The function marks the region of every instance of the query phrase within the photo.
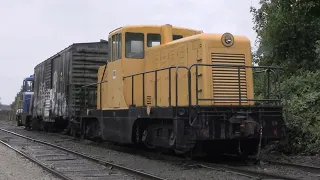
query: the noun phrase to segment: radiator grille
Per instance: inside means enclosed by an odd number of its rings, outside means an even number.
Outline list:
[[[234,67],[212,67],[213,91],[213,95],[215,102],[222,103],[235,103],[239,101],[239,87],[238,72],[238,68]],[[238,65],[245,66],[245,54],[230,54],[212,53],[211,55],[212,63],[219,65],[225,64],[230,65]],[[246,68],[240,68],[240,80],[241,98],[241,102],[246,103],[247,97],[246,71]]]

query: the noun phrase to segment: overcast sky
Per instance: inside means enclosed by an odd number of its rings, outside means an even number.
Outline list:
[[[252,41],[253,47],[256,35],[252,29],[253,25],[250,10],[251,5],[257,7],[259,0],[115,0],[15,0],[1,0],[0,13],[0,83],[1,81],[0,95],[2,103],[6,104],[10,104],[13,100],[21,85],[23,78],[32,74],[34,66],[75,42],[89,42],[98,41],[101,39],[107,39],[108,33],[119,26],[139,24],[168,24],[202,30],[205,32],[218,33],[230,32],[234,34],[245,35]]]

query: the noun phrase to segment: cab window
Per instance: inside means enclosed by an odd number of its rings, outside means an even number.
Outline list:
[[[181,35],[173,35],[173,40],[177,40],[183,38],[183,36]]]
[[[129,58],[140,59],[144,58],[144,34],[142,33],[135,33],[127,32],[125,35],[125,54],[126,58]]]
[[[33,81],[24,81],[24,85],[25,83],[24,87],[24,91],[29,92],[33,92],[34,86]]]
[[[113,35],[112,38],[112,61],[116,60],[116,48],[117,48],[116,44],[115,35]]]
[[[113,38],[109,38],[110,45],[109,48],[110,57],[110,61],[114,61],[120,59],[121,59],[121,33],[117,34],[116,34],[111,37]]]
[[[147,47],[153,47],[161,44],[161,35],[159,34],[153,34],[149,33],[148,35],[147,33]]]
[[[122,33],[118,34],[118,58],[121,59],[122,57],[122,38],[121,34]]]
[[[108,57],[108,62],[111,62],[112,60],[112,40],[110,37],[108,40],[108,55],[109,59]]]

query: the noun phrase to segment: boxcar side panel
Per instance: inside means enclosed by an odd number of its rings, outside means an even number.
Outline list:
[[[39,117],[46,121],[52,121],[57,118],[64,119],[68,119],[72,117],[80,115],[80,100],[84,98],[80,91],[81,87],[88,84],[97,83],[97,74],[98,68],[106,63],[108,59],[108,42],[95,42],[93,43],[81,43],[73,44],[65,49],[39,64],[35,68],[35,80],[34,117]],[[96,93],[96,85],[90,90]],[[96,100],[96,96],[92,99]]]
[[[37,65],[34,69],[35,76],[34,87],[34,92],[33,113],[33,117],[37,117],[48,118],[51,113],[50,99],[50,95],[52,86],[51,82],[52,76],[52,59],[48,59]]]
[[[66,117],[67,115],[66,108],[67,102],[66,104],[66,99],[65,86],[68,82],[68,78],[66,78],[68,75],[64,69],[68,68],[67,65],[70,60],[70,58],[68,58],[69,51],[68,49],[60,53],[54,58],[51,60],[53,61],[52,65],[52,72],[53,76],[52,81],[52,87],[50,99],[51,99],[52,115],[54,117]]]
[[[99,43],[87,43],[75,44],[72,48],[72,58],[70,79],[69,94],[70,99],[69,110],[72,116],[79,116],[80,114],[82,102],[81,101],[85,94],[87,100],[96,100],[96,90],[97,86],[93,86],[87,87],[85,91],[80,87],[90,84],[97,83],[97,79],[98,68],[106,63],[108,59],[108,42],[101,42]],[[96,101],[85,102],[91,106],[89,107],[96,107]]]

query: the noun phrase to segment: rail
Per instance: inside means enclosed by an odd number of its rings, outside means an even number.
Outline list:
[[[107,161],[88,155],[60,146],[44,141],[35,139],[6,129],[0,128],[0,131],[2,131],[15,136],[37,143],[61,150],[69,154],[75,155],[75,156],[83,158],[95,163],[105,166],[110,166],[119,170],[125,172],[136,175],[144,179],[165,180],[165,178],[160,177],[156,175],[152,174],[139,170],[127,167],[122,165]],[[71,179],[64,175],[59,170],[54,170],[54,168],[51,168],[38,161],[37,160],[36,162],[34,158],[30,159],[30,158],[29,159],[35,162],[43,167],[47,170],[51,172],[64,179]],[[31,156],[26,156],[27,158],[29,157]]]

